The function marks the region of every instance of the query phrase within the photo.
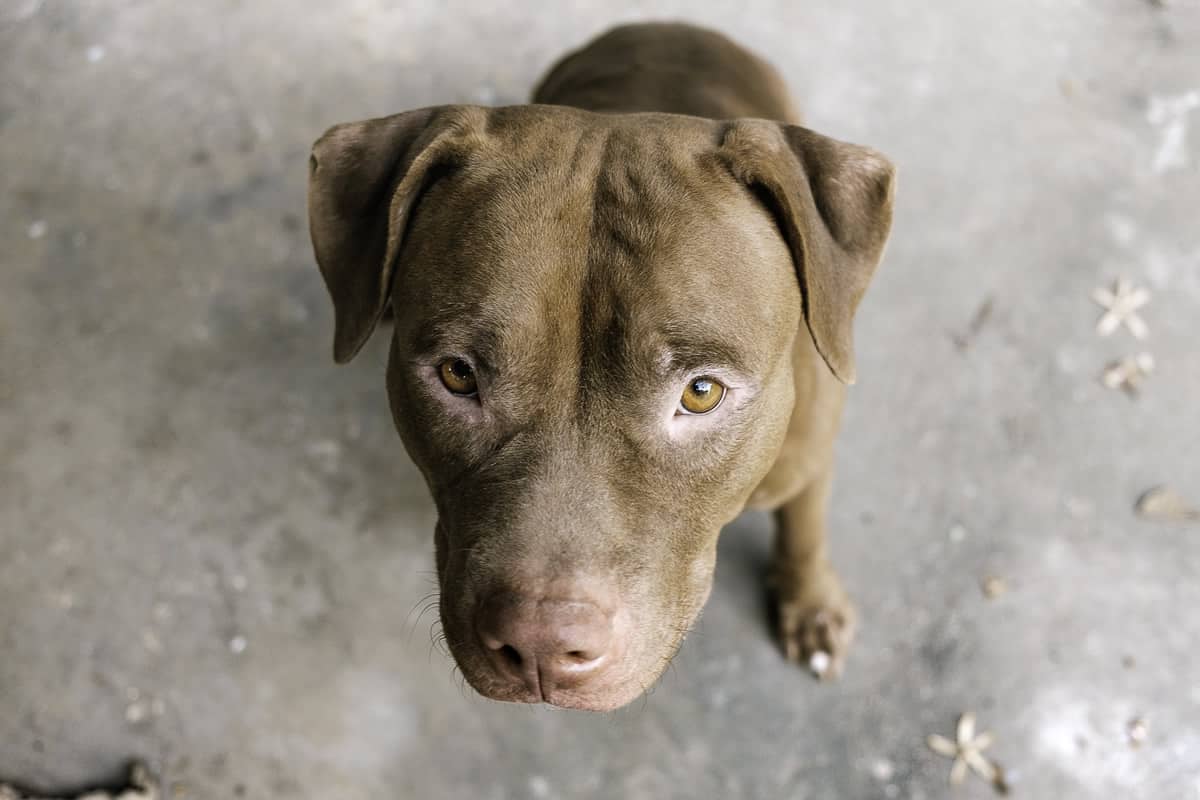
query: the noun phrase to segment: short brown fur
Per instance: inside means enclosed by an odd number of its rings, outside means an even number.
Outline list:
[[[780,76],[766,63],[719,34],[685,25],[649,24],[617,28],[559,62],[534,93],[534,105],[497,108],[446,105],[333,128],[316,143],[310,167],[310,224],[315,252],[336,309],[335,358],[345,362],[361,348],[390,302],[396,313],[387,383],[396,428],[434,496],[441,618],[453,654],[471,685],[489,697],[592,709],[616,708],[640,694],[663,670],[709,595],[718,531],[748,505],[775,510],[779,526],[772,577],[785,653],[798,661],[824,651],[836,675],[853,631],[854,613],[825,554],[825,516],[834,441],[847,382],[854,380],[852,319],[889,235],[893,168],[879,153],[802,129]],[[522,683],[498,667],[479,614],[496,597],[517,598],[487,618],[531,613],[543,603],[585,605],[612,633],[604,667],[587,679],[553,680],[537,670]],[[698,374],[713,375],[731,387],[724,403],[707,417],[671,414],[682,387]],[[450,396],[436,378],[440,362],[468,359],[480,380],[477,399]]]

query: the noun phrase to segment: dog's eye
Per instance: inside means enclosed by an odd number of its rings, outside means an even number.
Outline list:
[[[720,405],[726,393],[726,387],[714,378],[706,376],[702,376],[694,379],[687,385],[681,397],[680,406],[683,412],[688,414],[699,415],[710,413]]]
[[[444,386],[453,394],[467,396],[474,395],[477,391],[477,383],[475,374],[471,366],[465,360],[452,358],[443,361],[438,365],[439,376]]]

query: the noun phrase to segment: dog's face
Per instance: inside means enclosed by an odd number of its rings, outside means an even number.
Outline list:
[[[793,155],[778,124],[727,124],[667,115],[605,116],[543,106],[489,110],[459,107],[424,111],[333,130],[317,144],[310,198],[314,244],[337,310],[336,356],[343,361],[362,345],[389,298],[396,316],[387,383],[396,428],[431,489],[439,514],[436,535],[441,617],[451,651],[471,685],[488,697],[590,709],[613,709],[635,698],[662,673],[710,592],[718,530],[736,515],[775,459],[792,409],[791,351],[795,336],[810,334],[835,373],[850,374],[848,323],[883,241],[870,242],[869,265],[831,278],[814,265],[797,281],[797,256],[813,265],[838,238],[821,216],[812,175],[789,190],[770,163]],[[838,153],[858,160],[868,208],[828,211],[830,218],[890,213],[890,169],[867,150]],[[807,202],[817,223],[787,221]],[[841,312],[813,313],[817,293]],[[805,317],[800,286],[809,287]]]

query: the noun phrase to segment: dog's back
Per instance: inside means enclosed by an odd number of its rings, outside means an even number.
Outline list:
[[[568,105],[595,111],[620,112],[655,111],[721,119],[752,117],[799,123],[799,119],[782,78],[771,65],[718,32],[685,24],[660,23],[622,26],[609,31],[556,63],[534,92],[533,103]]]

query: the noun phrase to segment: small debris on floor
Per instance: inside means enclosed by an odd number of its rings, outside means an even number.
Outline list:
[[[932,734],[927,737],[927,746],[939,755],[954,759],[949,778],[952,784],[961,784],[966,777],[968,771],[972,771],[991,784],[999,794],[1007,794],[1009,789],[1001,766],[983,755],[983,751],[993,743],[994,737],[988,732],[976,734],[976,721],[974,712],[964,712],[958,721],[955,740],[951,740],[937,734]]]
[[[1102,287],[1093,290],[1091,299],[1106,310],[1096,323],[1096,330],[1102,336],[1108,336],[1123,325],[1139,340],[1148,336],[1148,326],[1136,312],[1150,301],[1150,292],[1144,288],[1135,288],[1126,278],[1117,278],[1111,289]]]
[[[148,705],[145,701],[137,700],[128,705],[125,711],[125,721],[131,725],[137,725],[145,721],[149,713]]]
[[[1141,747],[1146,742],[1148,735],[1148,727],[1146,722],[1140,718],[1135,718],[1128,723],[1127,728],[1127,734],[1130,745],[1135,748]]]
[[[1073,518],[1080,519],[1090,518],[1094,513],[1095,509],[1094,505],[1091,501],[1084,498],[1074,497],[1068,497],[1065,502],[1066,510]]]
[[[964,332],[951,334],[952,341],[957,349],[961,352],[967,350],[991,317],[995,305],[994,298],[989,295],[982,302],[973,315]]]
[[[981,589],[984,595],[988,599],[995,599],[1006,593],[1008,587],[1006,582],[1002,577],[994,576],[986,576],[981,582]]]
[[[153,630],[148,629],[144,629],[141,633],[141,638],[142,644],[146,651],[156,655],[161,654],[163,650],[162,642],[158,636]]]
[[[1169,486],[1158,486],[1145,491],[1135,503],[1135,512],[1144,519],[1159,522],[1189,522],[1200,521],[1200,508],[1191,505],[1177,492]]]
[[[1115,362],[1110,363],[1105,369],[1101,377],[1102,382],[1107,388],[1124,390],[1130,397],[1135,397],[1140,387],[1141,382],[1154,370],[1154,360],[1150,353],[1142,352],[1134,356],[1130,356]]]
[[[895,766],[889,759],[877,759],[872,762],[870,769],[873,776],[878,782],[885,783],[891,781],[895,774]]]
[[[161,796],[159,789],[158,782],[143,764],[135,764],[131,770],[130,786],[115,793],[104,791],[88,791],[70,800],[160,800]],[[38,797],[21,794],[10,785],[0,783],[0,800],[68,800],[64,798],[54,798]]]

